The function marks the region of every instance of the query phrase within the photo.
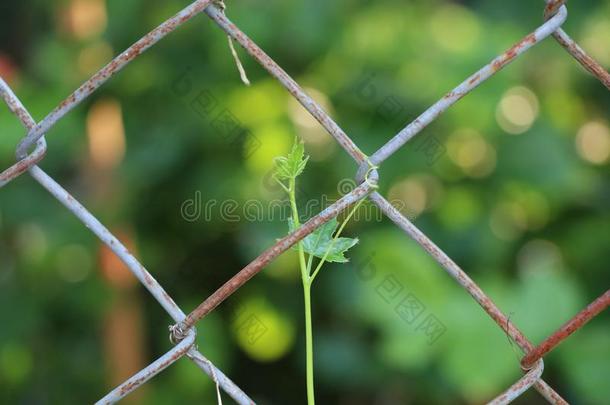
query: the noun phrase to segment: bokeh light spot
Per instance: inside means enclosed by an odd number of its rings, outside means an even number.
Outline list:
[[[484,177],[492,173],[496,166],[496,154],[495,150],[485,139],[482,135],[475,131],[466,129],[457,131],[450,136],[447,143],[448,153],[450,158],[456,165],[460,167],[465,174],[472,177]]]
[[[295,135],[284,125],[276,124],[268,124],[270,125],[260,127],[254,131],[253,135],[259,140],[260,146],[248,157],[247,166],[253,171],[259,174],[264,174],[274,167],[273,159],[279,156],[283,156],[289,151]]]
[[[610,157],[610,129],[605,124],[598,122],[589,122],[582,127],[578,132],[575,142],[577,151],[580,157],[589,162],[595,164],[603,164],[609,161]]]
[[[538,99],[534,93],[529,89],[525,87],[519,86],[508,90],[503,96],[498,106],[496,115],[497,121],[501,128],[506,132],[512,134],[520,134],[525,132],[530,129],[537,117],[539,112],[539,104]]]
[[[85,279],[89,274],[92,268],[93,260],[89,251],[82,245],[75,244],[63,247],[58,251],[56,261],[57,269],[61,278],[70,283],[76,283]]]
[[[533,272],[543,270],[556,271],[562,269],[562,256],[559,247],[550,241],[540,239],[536,239],[528,242],[522,247],[518,253],[517,261],[519,272]]]
[[[87,115],[87,132],[89,143],[89,151],[92,163],[98,168],[103,169],[111,169],[118,165],[122,160],[124,156],[126,147],[125,134],[122,114],[119,102],[113,99],[104,99],[94,103]]]
[[[19,344],[13,343],[5,344],[0,351],[0,371],[3,378],[0,379],[6,381],[10,384],[18,384],[24,381],[30,373],[32,368],[32,356],[29,350],[25,347]]]
[[[390,189],[388,194],[390,202],[405,215],[410,218],[414,218],[422,214],[423,212],[435,209],[442,200],[443,186],[437,177],[429,174],[414,174],[406,178],[401,180],[393,184]]]
[[[72,0],[68,6],[63,17],[65,28],[75,37],[79,39],[86,39],[100,34],[105,30],[107,23],[107,16],[105,0]]]
[[[288,103],[290,116],[307,146],[308,152],[313,160],[322,160],[327,157],[334,151],[336,144],[332,138],[315,118],[307,111],[303,107],[296,99],[290,98]],[[329,98],[319,90],[311,88],[303,88],[322,108],[327,113],[333,116],[333,109]]]
[[[432,15],[430,23],[430,31],[434,40],[441,46],[447,50],[458,53],[462,53],[474,48],[479,38],[481,29],[478,18],[468,9],[457,4],[446,4],[435,8],[435,13]]]
[[[27,223],[19,227],[17,234],[17,246],[20,252],[22,258],[23,258],[29,263],[35,263],[43,260],[48,250],[48,239],[46,234],[42,228],[38,225],[33,223]]]
[[[296,331],[291,319],[278,311],[262,297],[247,299],[240,306],[233,318],[233,331],[239,347],[252,358],[261,362],[269,362],[277,360],[286,354],[294,344]]]

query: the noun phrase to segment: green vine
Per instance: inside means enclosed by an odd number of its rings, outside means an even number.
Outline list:
[[[341,224],[334,218],[319,227],[297,244],[299,267],[300,267],[304,298],[306,345],[306,381],[308,405],[315,405],[313,362],[313,338],[311,292],[313,282],[325,264],[329,262],[344,263],[349,260],[345,257],[345,252],[358,243],[358,239],[346,238],[340,236],[347,224],[361,204],[363,200],[360,200],[350,211]],[[276,169],[274,175],[274,179],[288,195],[292,216],[288,222],[289,232],[293,232],[301,226],[296,198],[296,180],[306,167],[309,157],[305,156],[303,143],[296,140],[288,156],[275,158]],[[316,266],[312,271],[315,258],[319,259]]]

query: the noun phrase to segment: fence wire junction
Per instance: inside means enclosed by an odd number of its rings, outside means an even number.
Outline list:
[[[170,328],[170,340],[174,345],[172,349],[99,400],[98,404],[115,403],[144,384],[163,370],[183,357],[187,357],[206,373],[215,383],[239,404],[254,404],[253,400],[232,381],[201,354],[195,343],[196,333],[195,325],[272,261],[323,224],[363,198],[369,198],[382,212],[419,245],[474,298],[503,331],[518,345],[525,354],[521,361],[524,376],[489,403],[494,404],[508,404],[533,386],[551,404],[568,404],[565,400],[542,379],[544,367],[543,357],[570,335],[610,305],[610,289],[603,294],[537,346],[533,345],[468,275],[430,239],[376,191],[379,166],[454,104],[507,65],[548,37],[553,36],[557,42],[610,91],[610,74],[592,58],[561,28],[568,15],[564,0],[546,0],[543,24],[471,76],[429,108],[370,156],[366,155],[324,110],[270,57],[225,16],[223,2],[216,0],[197,0],[144,36],[95,74],[37,124],[4,80],[0,77],[0,95],[28,132],[17,148],[16,153],[18,161],[0,174],[0,188],[26,172],[71,212],[105,244],[132,272],[175,322]],[[170,33],[204,11],[233,40],[237,42],[296,98],[303,106],[329,133],[357,163],[356,180],[360,185],[262,253],[189,313],[185,314],[149,272],[107,228],[66,190],[37,165],[45,156],[47,146],[44,134],[66,115],[119,71]]]

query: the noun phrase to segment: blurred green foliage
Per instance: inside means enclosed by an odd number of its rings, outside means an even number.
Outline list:
[[[296,133],[304,139],[311,166],[302,180],[301,201],[339,198],[336,184],[357,170],[348,156],[261,67],[239,50],[253,86],[240,82],[223,33],[203,15],[191,21],[137,59],[48,132],[49,154],[41,165],[112,230],[124,230],[142,262],[187,313],[286,231],[282,219],[265,215],[258,221],[222,219],[218,208],[192,222],[182,217],[180,208],[199,191],[203,201],[270,202],[283,196],[267,182],[274,158],[287,152]],[[544,41],[465,98],[419,135],[440,142],[447,152],[433,161],[418,147],[404,147],[381,167],[380,193],[402,202],[402,211],[464,269],[535,344],[540,341],[609,287],[610,236],[609,93],[552,40]],[[520,377],[519,351],[485,313],[422,249],[385,219],[352,221],[345,235],[360,237],[350,266],[332,266],[320,276],[314,301],[316,385],[319,402],[344,404],[481,403],[499,393]],[[446,92],[541,23],[543,1],[342,0],[334,1],[227,0],[228,16],[316,98],[364,151],[370,154]],[[119,346],[142,353],[141,366],[168,350],[167,327],[171,320],[142,287],[115,281],[103,268],[113,269],[95,237],[26,174],[0,191],[0,403],[75,403],[96,401],[120,379],[109,355],[118,347],[110,332],[126,301],[137,315],[119,328]],[[188,3],[181,0],[66,0],[55,2],[30,0],[0,4],[0,72],[38,121],[115,54]],[[197,326],[199,349],[259,403],[305,403],[302,298],[293,250],[279,258]],[[610,326],[607,310],[546,357],[544,378],[573,404],[609,403]],[[155,404],[187,402],[215,403],[215,385],[191,363],[182,359],[125,402]],[[570,1],[566,30],[608,68],[610,64],[610,2],[602,0]],[[406,323],[396,311],[396,302],[379,293],[389,276],[446,327],[445,333],[431,344],[416,322]],[[215,99],[215,114],[227,111],[249,131],[249,138],[236,141],[215,127],[216,115],[202,113],[192,101],[203,92]],[[0,169],[13,163],[14,148],[25,131],[5,107],[0,109]],[[104,138],[107,120],[91,118],[101,104],[112,119],[119,109],[126,147],[123,156],[119,138]],[[239,319],[244,315],[235,308],[243,308],[264,326],[264,334],[253,340]],[[530,390],[517,403],[542,403],[540,395]],[[110,139],[110,155],[103,153],[103,139]],[[186,94],[175,90],[188,77]]]

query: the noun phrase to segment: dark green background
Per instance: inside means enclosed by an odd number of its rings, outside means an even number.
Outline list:
[[[321,128],[302,121],[304,112],[258,64],[238,49],[253,85],[248,89],[240,82],[223,33],[203,14],[176,31],[123,70],[48,132],[48,155],[40,165],[113,230],[126,229],[141,261],[187,313],[288,230],[280,219],[225,221],[214,211],[213,220],[184,221],[180,206],[199,191],[204,201],[233,199],[242,205],[250,199],[266,204],[283,196],[266,181],[274,156],[287,152],[295,135],[303,135],[312,160],[301,179],[300,201],[338,198],[337,183],[355,174],[355,164]],[[580,129],[592,120],[608,127],[609,93],[550,38],[529,52],[466,97],[422,133],[444,144],[448,152],[431,164],[425,154],[413,147],[402,147],[380,170],[380,193],[424,192],[427,207],[413,221],[464,269],[535,344],[540,341],[609,287],[610,183],[608,164],[593,164],[579,156],[574,142]],[[360,404],[481,403],[496,396],[521,376],[518,351],[481,308],[420,247],[386,220],[354,221],[345,232],[360,239],[348,265],[328,265],[317,279],[314,291],[314,339],[317,399],[320,404]],[[453,87],[541,24],[543,1],[333,1],[227,0],[229,17],[330,110],[331,115],[366,153],[371,153]],[[0,190],[0,403],[92,403],[110,389],[114,371],[103,349],[108,312],[126,300],[141,313],[135,344],[142,348],[144,365],[171,348],[166,335],[171,320],[141,286],[120,292],[100,274],[99,240],[26,174]],[[260,404],[305,403],[303,309],[296,257],[292,251],[282,256],[198,325],[198,348]],[[188,3],[175,0],[107,0],[107,23],[100,32],[79,38],[68,31],[61,17],[71,2],[33,0],[0,4],[0,55],[13,73],[5,78],[38,121],[92,74],[77,63],[84,50],[104,46],[115,55]],[[610,329],[607,310],[545,358],[544,379],[574,404],[609,404]],[[90,163],[86,119],[96,102],[111,99],[121,104],[127,148],[123,161],[110,171],[100,172]],[[150,382],[134,403],[215,403],[214,385],[192,363],[183,359]],[[571,1],[565,29],[606,65],[610,63],[610,3],[606,1]],[[447,327],[446,333],[431,345],[415,324],[406,324],[377,292],[379,284],[391,275]],[[497,122],[497,108],[505,93],[516,86],[527,87],[538,100],[538,114],[530,129],[519,135],[507,134]],[[189,104],[193,94],[206,90],[263,145],[252,154],[248,145],[214,129],[212,116],[200,116]],[[470,129],[496,160],[484,176],[472,176],[452,159],[464,139],[454,133]],[[15,147],[25,131],[4,106],[0,110],[0,169],[12,165]],[[239,307],[256,316],[268,331],[252,345],[234,320]],[[389,97],[398,97],[402,112],[390,119],[378,110]],[[174,86],[190,68],[191,97],[177,95]],[[358,85],[370,74],[375,94],[361,95]],[[515,403],[544,403],[539,394],[531,390]],[[372,280],[357,276],[366,265],[375,270]],[[409,199],[404,214],[417,214]],[[79,274],[76,282],[64,274]]]

